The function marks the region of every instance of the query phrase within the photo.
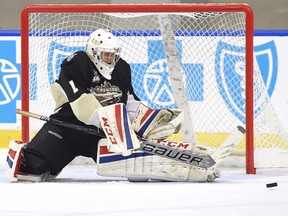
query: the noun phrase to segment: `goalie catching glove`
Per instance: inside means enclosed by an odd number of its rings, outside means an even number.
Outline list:
[[[134,130],[136,134],[143,138],[148,139],[164,139],[168,137],[173,134],[178,133],[181,128],[182,123],[184,119],[184,112],[179,109],[161,109],[155,110],[148,107],[141,103],[140,103],[137,110],[134,118],[131,125]]]

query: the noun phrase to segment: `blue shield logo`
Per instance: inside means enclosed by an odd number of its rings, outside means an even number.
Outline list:
[[[267,91],[270,97],[272,96],[275,86],[278,74],[278,59],[276,47],[274,40],[271,41],[254,47],[254,51],[256,58],[257,62],[254,63],[258,64],[258,66],[260,70],[264,83],[267,88]]]
[[[61,67],[60,67],[63,60],[75,52],[79,50],[84,50],[84,47],[76,47],[66,46],[52,41],[49,47],[48,62],[48,73],[49,81],[50,85],[52,85],[58,77],[60,72]]]
[[[217,83],[220,94],[226,105],[233,115],[242,122],[245,123],[245,90],[243,86],[245,85],[245,81],[244,77],[245,73],[245,48],[228,44],[222,41],[220,41],[217,47],[216,53],[215,64],[215,70]],[[277,77],[277,70],[278,72],[277,63],[277,54],[275,44],[273,40],[271,42],[255,47],[255,52],[256,60],[255,64],[258,64],[264,83],[267,87],[269,96],[271,96],[273,92],[275,85]],[[258,116],[262,106],[263,101],[259,99],[263,97],[263,95],[258,97],[254,97],[254,114],[256,118]]]

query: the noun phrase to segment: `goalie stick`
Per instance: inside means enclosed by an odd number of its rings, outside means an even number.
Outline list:
[[[209,155],[205,155],[191,152],[189,151],[160,144],[147,140],[140,138],[140,146],[139,150],[170,159],[183,163],[201,168],[207,169],[212,166],[216,164],[215,160]],[[48,122],[52,124],[60,125],[66,127],[77,130],[94,135],[95,135],[107,138],[101,129],[97,129],[91,128],[87,126],[82,126],[44,116],[34,113],[17,109],[15,113],[25,116],[30,117]],[[229,145],[231,146],[237,145],[242,139],[245,133],[245,129],[239,125],[228,137],[225,141],[229,141],[229,143],[225,142],[225,146]]]
[[[85,127],[67,122],[62,121],[57,119],[50,118],[46,116],[44,116],[34,113],[26,111],[20,109],[16,109],[16,113],[25,116],[30,117],[44,121],[48,122],[52,124],[60,125],[65,127],[78,130],[86,133],[93,134],[100,136],[105,137],[105,135],[103,131],[96,127],[92,128],[91,128],[87,126]]]

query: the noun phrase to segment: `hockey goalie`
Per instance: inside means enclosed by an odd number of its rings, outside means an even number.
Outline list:
[[[99,175],[125,177],[131,180],[140,180],[189,181],[214,181],[220,174],[217,169],[218,163],[228,155],[243,136],[244,130],[235,130],[229,137],[217,150],[195,144],[170,142],[165,139],[180,130],[184,117],[182,110],[176,109],[152,109],[144,105],[136,95],[132,87],[130,65],[119,56],[121,50],[117,39],[110,31],[99,29],[91,33],[84,51],[77,51],[63,61],[59,77],[51,89],[56,106],[55,112],[48,118],[62,121],[75,126],[75,130],[49,121],[45,123],[35,136],[27,143],[11,140],[7,157],[8,171],[9,178],[13,180],[42,181],[54,179],[75,157],[80,156],[92,158],[97,165],[97,171]],[[83,127],[91,129],[102,129],[106,136],[85,133],[76,127]]]
[[[180,181],[201,182],[206,181],[211,182],[220,177],[220,172],[217,168],[218,163],[231,153],[231,152],[242,139],[245,133],[244,128],[238,127],[230,135],[221,146],[217,149],[199,145],[192,143],[177,142],[165,140],[169,136],[176,133],[180,130],[184,115],[182,111],[178,109],[164,109],[154,110],[140,103],[131,124],[125,105],[121,103],[100,108],[98,112],[99,116],[100,126],[105,133],[106,138],[100,139],[98,143],[97,158],[97,172],[99,176],[120,177],[125,177],[132,181],[146,181],[151,180],[174,181]],[[27,146],[27,143],[11,141],[7,161],[13,158],[16,162],[12,164],[10,176],[17,180],[40,181],[54,178],[58,175],[52,175],[46,171],[44,176],[18,172],[20,167],[21,163],[17,162],[22,156],[21,155]],[[210,156],[214,163],[210,166],[201,166],[199,161],[195,164],[185,163],[185,158],[176,157],[176,153],[172,153],[171,149],[178,149],[177,154],[182,151],[189,151],[196,155],[201,159]],[[169,150],[170,157],[163,157],[163,154],[157,154],[148,152],[140,148],[143,143],[149,143],[151,148],[159,146],[162,150],[157,150],[161,152]]]

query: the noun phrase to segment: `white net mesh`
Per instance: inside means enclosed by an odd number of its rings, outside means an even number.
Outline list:
[[[83,50],[88,36],[93,31],[99,28],[110,29],[118,38],[122,47],[121,57],[131,64],[133,86],[137,95],[152,108],[170,108],[179,107],[185,110],[185,120],[183,130],[178,134],[169,139],[174,140],[194,141],[198,143],[218,147],[236,126],[246,124],[245,105],[246,107],[245,94],[246,89],[245,82],[245,35],[246,31],[245,14],[240,12],[210,13],[160,13],[73,13],[29,13],[29,45],[30,111],[49,116],[53,111],[55,105],[50,93],[50,85],[53,84],[59,73],[62,60],[77,50]],[[255,69],[254,79],[255,109],[255,147],[260,148],[268,148],[275,147],[285,150],[287,149],[287,135],[273,109],[259,70]],[[44,124],[38,120],[30,119],[31,137]],[[245,139],[236,150],[245,152]]]

